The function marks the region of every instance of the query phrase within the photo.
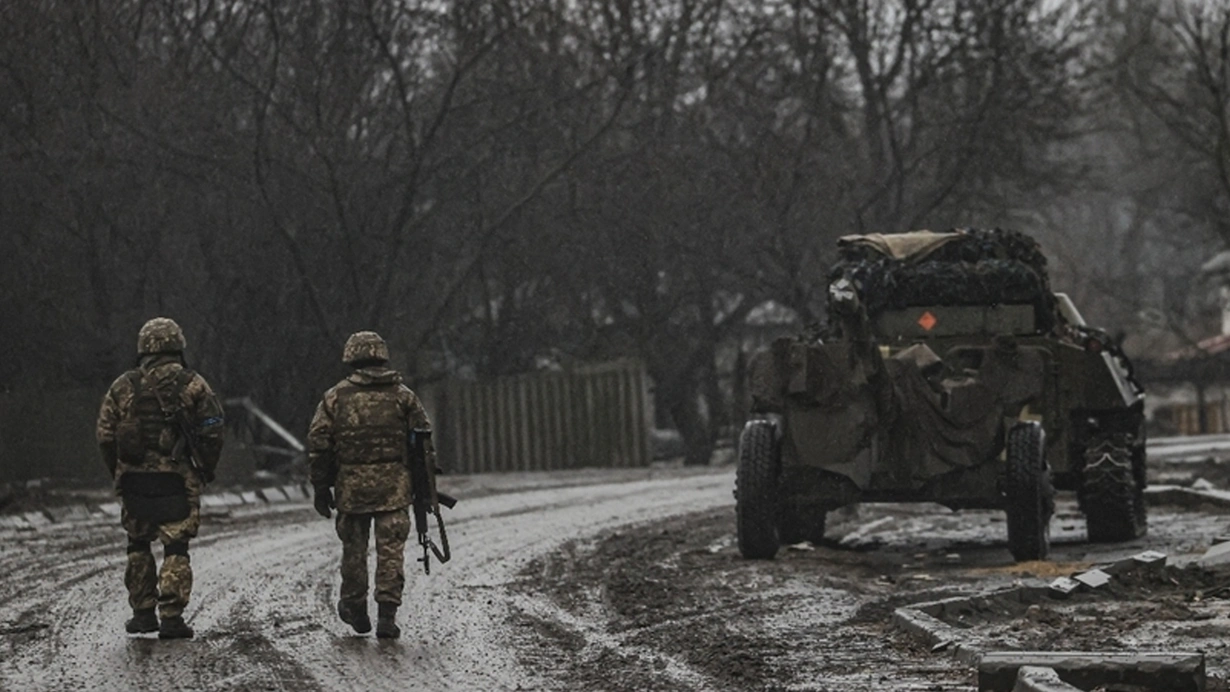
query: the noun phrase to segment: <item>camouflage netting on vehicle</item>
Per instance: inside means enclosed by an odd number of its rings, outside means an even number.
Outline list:
[[[839,257],[828,276],[830,285],[843,277],[853,284],[868,315],[874,315],[884,310],[915,306],[962,305],[1034,304],[1040,330],[1049,330],[1053,322],[1054,299],[1049,287],[1045,258],[1037,242],[1025,234],[1003,229],[955,229],[947,234],[936,234],[937,240],[918,255],[899,258],[885,251],[883,243],[861,242],[865,237],[849,237],[839,242]],[[876,239],[894,239],[890,234]]]

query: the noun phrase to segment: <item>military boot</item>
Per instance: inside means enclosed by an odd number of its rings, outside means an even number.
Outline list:
[[[378,618],[376,628],[376,636],[379,638],[385,638],[396,639],[400,637],[400,630],[395,621],[398,605],[390,603],[378,603]]]
[[[126,631],[131,634],[148,633],[159,631],[159,622],[157,617],[153,608],[147,609],[133,609],[133,617],[128,620],[125,625]]]
[[[184,639],[193,638],[194,632],[192,628],[183,620],[182,616],[175,616],[167,618],[163,618],[158,629],[160,639]]]
[[[352,627],[357,634],[366,634],[372,630],[372,625],[368,613],[366,603],[355,605],[348,604],[344,601],[339,601],[337,608],[338,615],[341,620]]]

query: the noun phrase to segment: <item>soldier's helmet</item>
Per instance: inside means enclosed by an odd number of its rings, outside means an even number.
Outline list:
[[[148,321],[139,329],[137,348],[139,355],[162,354],[174,354],[181,353],[185,350],[186,342],[182,329],[175,321],[169,318],[159,317]]]
[[[353,334],[349,337],[344,346],[342,359],[345,364],[350,365],[367,361],[374,361],[387,362],[389,358],[389,351],[386,343],[380,335],[372,331],[361,331]]]

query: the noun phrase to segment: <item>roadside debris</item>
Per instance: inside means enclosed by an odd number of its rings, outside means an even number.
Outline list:
[[[1204,654],[1180,652],[1139,652],[1127,653],[1006,651],[985,653],[978,663],[978,692],[1013,692],[1017,690],[1089,690],[1109,685],[1133,686],[1148,691],[1185,692],[1204,692],[1206,686]],[[1021,670],[1027,668],[1048,668],[1068,687],[1020,687],[1018,683]]]

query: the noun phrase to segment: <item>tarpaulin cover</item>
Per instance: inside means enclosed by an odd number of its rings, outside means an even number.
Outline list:
[[[1048,332],[1054,324],[1054,298],[1049,287],[1045,258],[1035,240],[1021,233],[999,229],[957,229],[946,233],[918,232],[899,234],[843,237],[838,244],[839,257],[829,274],[830,285],[843,277],[853,285],[867,314],[874,315],[883,310],[916,306],[1034,304],[1039,331]],[[829,321],[834,324],[840,321],[832,314]]]
[[[1009,340],[984,350],[977,372],[958,371],[946,363],[926,345],[920,344],[883,359],[877,349],[861,350],[840,342],[825,344],[780,338],[771,348],[757,355],[751,365],[751,391],[755,413],[788,412],[791,438],[803,464],[822,466],[839,472],[876,438],[882,443],[880,458],[873,461],[876,479],[900,488],[915,488],[938,475],[983,464],[997,455],[1004,418],[1015,416],[1026,403],[1040,395],[1044,360],[1036,350],[1015,347]]]

